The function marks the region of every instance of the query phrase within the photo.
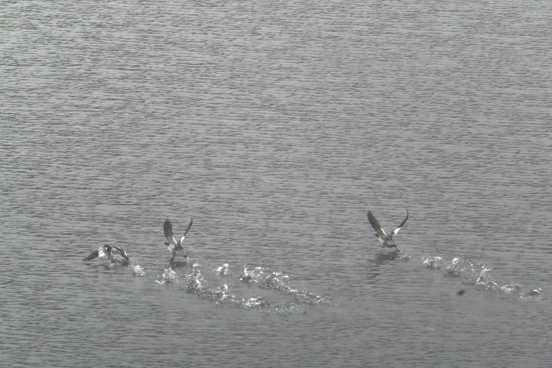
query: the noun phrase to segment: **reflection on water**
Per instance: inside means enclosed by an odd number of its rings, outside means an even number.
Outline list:
[[[376,254],[375,259],[375,261],[374,259],[376,265],[381,265],[386,263],[389,261],[394,261],[398,260],[403,261],[407,261],[412,257],[410,254],[403,252],[395,252],[397,251],[385,252],[384,251]]]

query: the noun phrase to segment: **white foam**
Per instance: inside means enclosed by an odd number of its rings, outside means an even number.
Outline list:
[[[146,274],[145,270],[139,265],[136,265],[133,270],[133,274],[139,276],[145,276]]]

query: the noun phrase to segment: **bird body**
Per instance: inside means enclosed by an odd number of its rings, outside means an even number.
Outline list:
[[[164,225],[164,233],[167,240],[165,243],[168,247],[169,252],[172,252],[172,257],[168,261],[173,261],[176,256],[180,256],[187,260],[188,255],[181,245],[185,238],[193,223],[193,217],[189,224],[187,229],[181,239],[177,242],[173,236],[172,225],[169,219],[165,220]]]
[[[392,233],[388,234],[382,228],[377,220],[369,210],[367,215],[369,222],[376,232],[375,235],[377,237],[381,247],[383,248],[387,247],[394,248],[398,251],[397,245],[394,240],[393,236],[398,234],[399,230],[403,227],[408,219],[408,208],[407,210],[407,215],[405,219]]]
[[[113,247],[109,245],[105,245],[100,247],[95,251],[88,256],[83,259],[83,261],[88,261],[100,257],[105,257],[109,258],[112,263],[121,265],[125,265],[129,263],[129,258],[127,254],[123,248],[118,246]]]

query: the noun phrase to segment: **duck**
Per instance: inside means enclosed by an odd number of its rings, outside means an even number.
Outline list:
[[[181,256],[185,259],[189,258],[188,257],[187,252],[183,249],[181,245],[185,238],[193,223],[193,218],[192,218],[184,234],[181,239],[177,242],[173,236],[172,225],[170,220],[168,219],[165,220],[163,228],[164,228],[164,234],[167,240],[165,243],[168,247],[169,252],[173,253],[169,261],[172,262],[176,256]]]
[[[109,245],[105,245],[100,247],[95,251],[88,256],[83,259],[83,261],[88,261],[98,257],[108,257],[113,264],[123,265],[127,265],[129,261],[129,257],[125,251],[122,247],[116,247],[118,246],[113,247]]]
[[[380,247],[383,248],[387,247],[391,248],[395,248],[397,252],[401,252],[397,247],[397,245],[393,239],[393,236],[397,235],[399,231],[405,224],[408,219],[409,214],[407,208],[407,215],[403,222],[393,232],[388,235],[385,232],[381,227],[379,223],[372,213],[368,210],[367,216],[369,221],[371,225],[376,231],[375,235],[380,243]]]

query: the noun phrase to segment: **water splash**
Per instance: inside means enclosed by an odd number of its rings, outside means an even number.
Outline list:
[[[517,282],[503,283],[499,281],[495,281],[492,275],[492,269],[483,264],[479,265],[459,257],[455,257],[449,261],[443,259],[443,257],[435,256],[427,256],[422,258],[422,263],[425,268],[436,270],[445,269],[443,277],[455,278],[459,278],[462,284],[469,285],[473,285],[477,290],[493,292],[499,297],[512,297],[517,299],[535,301],[549,301],[549,299],[540,297],[541,292],[541,288],[531,288],[528,290]]]
[[[197,270],[193,270],[191,274],[187,275],[186,275],[185,279],[186,285],[187,290],[191,292],[201,293],[203,291],[208,287],[208,285],[207,281],[203,278],[199,269],[195,269]]]
[[[271,307],[273,305],[269,301],[265,301],[261,296],[255,296],[248,299],[241,299],[241,303],[239,303],[240,305],[246,309],[266,309]]]
[[[534,301],[539,301],[543,299],[540,295],[542,292],[541,288],[535,288],[521,294],[520,293],[520,298],[521,300]]]
[[[290,276],[281,272],[271,272],[268,268],[262,267],[256,267],[250,271],[246,264],[242,274],[240,277],[240,281],[250,284],[255,282],[259,288],[267,290],[275,290],[287,294],[296,298],[296,301],[292,304],[304,304],[308,305],[331,304],[328,297],[316,295],[308,291],[293,287],[289,285]]]
[[[441,263],[442,257],[436,257],[427,257],[423,258],[422,262],[425,267],[427,268],[436,269],[440,269],[441,267]]]
[[[243,272],[238,276],[228,279],[227,276],[231,276],[229,262],[207,269],[201,269],[201,265],[195,261],[191,269],[175,269],[171,268],[165,269],[155,282],[162,285],[169,284],[177,284],[184,287],[187,292],[197,295],[201,299],[212,301],[219,307],[229,306],[246,310],[262,311],[286,316],[302,312],[306,313],[305,307],[323,304],[332,304],[328,296],[320,296],[305,290],[290,285],[290,275],[280,272],[274,272],[267,268],[262,266],[250,268],[244,264]],[[221,276],[227,281],[221,285],[216,285],[223,280]],[[254,294],[247,296],[252,290]]]
[[[225,284],[215,289],[214,294],[214,295],[218,300],[217,302],[231,301],[235,298],[233,294],[229,292],[229,288],[227,284]]]
[[[172,268],[168,267],[170,268],[164,270],[163,273],[158,280],[155,280],[155,282],[162,285],[165,284],[169,284],[178,282],[178,276],[175,271]]]
[[[264,275],[264,272],[262,267],[257,267],[252,270],[248,270],[247,265],[244,265],[244,270],[241,276],[240,277],[240,281],[247,283],[257,283],[260,276]]]
[[[469,261],[463,260],[457,257],[455,257],[446,267],[446,272],[444,276],[447,277],[460,277],[464,273],[468,272],[473,274],[475,272],[473,264]]]
[[[412,254],[411,254],[403,251],[399,253],[398,259],[401,261],[406,262],[408,261],[412,258]]]
[[[228,262],[214,269],[213,271],[217,273],[218,275],[223,276],[228,276],[230,271]]]
[[[136,265],[133,269],[133,275],[138,276],[145,276],[146,274],[145,270],[140,265]]]

